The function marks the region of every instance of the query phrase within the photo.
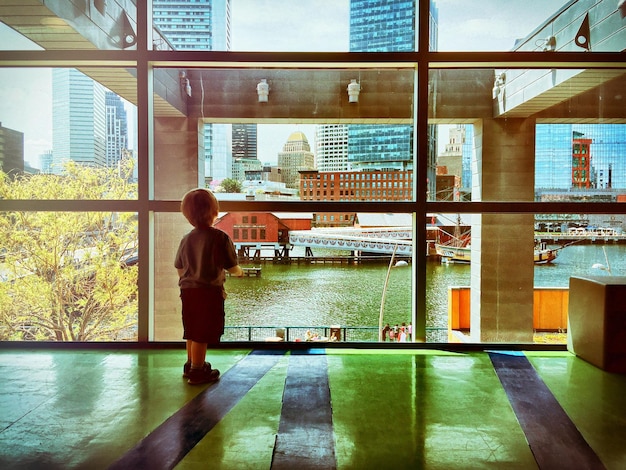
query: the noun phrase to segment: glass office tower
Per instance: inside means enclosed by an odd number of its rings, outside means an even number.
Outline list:
[[[192,2],[182,2],[174,0],[154,0],[153,5],[153,17],[154,23],[161,31],[176,50],[194,50],[223,51],[230,50],[231,44],[231,0],[199,0]],[[232,176],[231,126],[223,124],[205,124],[204,133],[205,165],[205,177],[206,181],[215,180],[221,180]]]
[[[106,150],[107,166],[110,167],[117,165],[124,153],[128,148],[128,127],[126,111],[123,103],[120,97],[111,91],[106,91],[106,124],[107,128],[106,137]]]
[[[589,189],[596,190],[621,190],[626,189],[626,125],[622,124],[538,124],[536,130],[535,189],[540,190],[567,190],[576,189],[572,179],[573,145],[576,139],[590,140],[589,152],[590,162]]]
[[[408,52],[417,50],[417,29],[416,24],[417,4],[415,0],[398,1],[390,0],[350,0],[350,52]],[[348,130],[348,155],[351,168],[364,171],[383,170],[413,170],[413,127],[408,125],[349,125]],[[434,181],[436,165],[436,126],[432,126],[429,137],[429,180]],[[437,21],[438,11],[435,4],[431,1],[430,15],[429,50],[436,50],[438,34]]]
[[[386,0],[352,0],[350,6],[350,52],[399,52],[414,51],[416,47],[416,36],[415,19],[417,6],[415,0],[402,1]],[[353,169],[366,171],[377,170],[407,170],[413,168],[413,149],[412,127],[408,125],[349,125],[348,130],[348,147],[349,163]]]
[[[230,0],[196,0],[192,2],[184,2],[173,0],[153,0],[153,7],[154,23],[177,50],[229,50],[231,38],[230,32],[231,10]]]
[[[53,117],[53,161],[51,169],[53,173],[62,173],[64,162],[73,161],[83,165],[98,167],[105,167],[107,163],[106,154],[106,88],[76,69],[53,69],[52,79]]]
[[[196,125],[203,115],[211,123],[290,123],[306,125],[344,123],[356,126],[392,123],[412,125],[415,133],[410,157],[425,170],[430,136],[426,117],[439,125],[473,125],[475,142],[471,171],[474,197],[471,203],[425,199],[426,174],[414,175],[415,201],[306,201],[223,199],[220,210],[231,213],[297,213],[298,221],[319,209],[340,214],[411,214],[414,240],[410,271],[394,270],[392,276],[404,272],[406,285],[391,280],[388,287],[401,289],[402,297],[387,304],[398,308],[398,319],[413,321],[415,340],[439,342],[440,334],[448,337],[448,286],[469,286],[471,318],[469,341],[527,344],[534,340],[534,286],[564,288],[572,275],[594,275],[593,265],[605,262],[602,246],[592,247],[580,243],[563,249],[555,266],[563,269],[555,278],[542,277],[556,269],[532,266],[537,216],[550,216],[551,227],[562,230],[566,221],[587,220],[587,226],[624,227],[621,193],[615,202],[564,195],[563,199],[534,200],[536,125],[626,124],[622,97],[626,81],[623,49],[626,30],[614,0],[601,0],[590,6],[583,2],[567,2],[555,15],[540,1],[532,11],[517,2],[490,10],[471,2],[439,2],[439,52],[430,52],[428,2],[420,4],[415,21],[419,21],[419,52],[332,52],[340,44],[348,43],[349,2],[326,2],[322,13],[317,2],[291,2],[289,9],[267,10],[265,2],[250,1],[245,9],[234,10],[236,34],[248,33],[260,43],[254,51],[176,51],[158,30],[149,38],[153,10],[143,2],[124,2],[128,10],[118,17],[117,2],[82,2],[90,8],[68,8],[79,1],[45,2],[46,18],[35,29],[19,8],[2,9],[0,20],[8,32],[18,32],[43,50],[20,49],[22,42],[5,41],[8,51],[0,51],[3,90],[0,120],[3,126],[24,133],[24,155],[30,160],[52,146],[33,146],[38,137],[48,137],[53,121],[48,99],[39,99],[40,78],[53,70],[80,69],[137,107],[138,190],[100,193],[67,195],[68,203],[44,189],[27,196],[16,194],[5,208],[6,238],[24,233],[15,261],[34,260],[34,256],[22,256],[21,248],[35,248],[43,231],[26,226],[12,213],[52,216],[50,220],[79,213],[115,213],[126,218],[141,261],[137,269],[136,306],[129,305],[129,316],[139,341],[180,341],[179,293],[171,256],[187,228],[176,201],[204,177],[202,130]],[[329,324],[378,326],[382,280],[372,275],[376,288],[368,289],[353,279],[359,267],[345,277],[355,292],[329,282],[321,289],[308,289],[297,303],[283,303],[285,288],[273,281],[262,288],[272,317],[236,322],[241,325],[293,325],[301,313],[316,326]],[[435,287],[430,233],[431,214],[443,214],[455,227],[456,214],[472,216],[471,264],[462,280],[446,278]],[[613,161],[602,164],[599,138],[583,128],[567,127],[552,148],[563,149],[565,185],[571,185],[575,130],[588,145],[591,162],[583,164],[584,151],[575,156],[600,187],[619,185],[619,148]],[[312,45],[313,52],[289,52],[301,43],[286,44],[283,51],[276,42],[289,26],[312,41],[342,27],[346,30],[332,48]],[[23,284],[7,283],[7,312],[17,315],[40,311],[21,301],[34,291],[29,285],[36,277],[17,275]],[[589,11],[593,51],[584,54],[571,38]],[[360,73],[363,86],[360,103],[349,103],[345,86]],[[269,102],[259,104],[255,88],[261,78],[273,81]],[[231,294],[232,311],[259,311],[255,303]],[[373,316],[358,322],[341,316],[348,304]],[[512,27],[530,50],[510,52]],[[179,71],[188,72],[193,79],[192,97],[181,87]],[[75,224],[67,224],[67,230],[56,231],[44,241],[62,241],[65,233],[74,233]],[[617,251],[608,254],[615,273],[624,271],[616,261],[626,258]],[[393,2],[371,4],[371,23],[378,20],[375,4],[393,11]],[[345,290],[349,297],[335,308],[326,302]],[[57,283],[40,275],[42,292]],[[309,15],[294,12],[301,3],[309,4]],[[378,298],[363,308],[365,291]],[[125,47],[119,40],[133,39],[136,33],[137,45]],[[330,6],[345,5],[340,15],[330,14]],[[38,118],[50,108],[50,118],[39,124]],[[202,2],[179,0],[176,4],[194,6]],[[251,27],[263,20],[268,20],[262,31]],[[492,44],[497,31],[505,45]],[[490,34],[484,42],[476,42],[482,31]],[[579,271],[565,261],[582,261]],[[246,293],[248,283],[231,283]],[[33,325],[27,317],[17,327]],[[549,46],[564,54],[543,52]],[[436,265],[436,271],[458,268]],[[623,248],[608,242],[606,249]],[[119,267],[118,256],[108,258]],[[112,24],[119,17],[127,23]],[[559,26],[569,18],[568,28]]]

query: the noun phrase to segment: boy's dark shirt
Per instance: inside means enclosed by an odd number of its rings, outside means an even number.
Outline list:
[[[235,249],[231,239],[226,233],[213,227],[207,228],[195,228],[182,238],[176,256],[174,265],[178,269],[185,269],[179,280],[180,289],[191,288],[204,288],[213,286],[222,287],[225,281],[225,271],[237,265],[237,258]]]

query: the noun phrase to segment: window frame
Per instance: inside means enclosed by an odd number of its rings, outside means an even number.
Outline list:
[[[352,213],[369,212],[410,213],[414,215],[414,244],[413,311],[414,339],[425,338],[426,286],[426,225],[429,213],[521,214],[566,213],[623,214],[623,206],[613,203],[549,202],[463,202],[431,201],[427,199],[427,158],[416,159],[416,155],[428,155],[429,107],[428,77],[431,70],[454,68],[525,68],[626,69],[625,53],[584,52],[436,52],[429,50],[429,1],[421,1],[418,6],[418,52],[381,53],[289,52],[226,52],[149,50],[148,45],[152,43],[151,34],[138,34],[137,48],[124,50],[90,50],[0,51],[0,67],[99,67],[132,68],[136,70],[137,86],[138,200],[2,200],[2,211],[81,211],[132,212],[138,214],[139,272],[138,343],[152,342],[153,319],[154,279],[153,252],[159,248],[154,245],[154,214],[164,212],[178,212],[180,201],[154,199],[153,158],[154,135],[152,111],[153,92],[152,73],[156,67],[222,67],[245,68],[270,67],[305,68],[393,67],[397,65],[415,69],[414,126],[415,135],[414,154],[413,201],[367,203],[347,201],[322,202],[324,212]],[[220,204],[223,212],[319,212],[320,203],[308,201],[285,202],[225,201]],[[151,31],[151,21],[147,9],[137,5],[137,31]]]

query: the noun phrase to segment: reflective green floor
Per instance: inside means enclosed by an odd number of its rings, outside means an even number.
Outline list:
[[[493,353],[481,352],[459,353],[419,349],[398,351],[342,349],[291,351],[210,350],[208,360],[223,373],[219,383],[207,386],[189,386],[181,376],[185,354],[183,350],[24,350],[0,349],[0,469],[36,468],[155,468],[268,469],[272,468],[403,469],[439,469],[626,468],[626,376],[607,373],[566,352],[532,352],[512,354],[513,363],[503,352],[504,368],[494,367]],[[576,444],[564,441],[551,411],[562,411],[582,440]],[[568,463],[566,457],[587,445],[592,463]],[[527,373],[538,375],[537,381],[525,379]],[[559,402],[543,409],[551,398]],[[564,465],[554,466],[553,456]],[[511,385],[502,386],[506,377]],[[516,368],[528,364],[526,371]]]

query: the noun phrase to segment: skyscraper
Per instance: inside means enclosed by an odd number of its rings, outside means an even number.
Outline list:
[[[535,189],[540,190],[564,190],[589,188],[602,190],[617,189],[622,190],[626,189],[626,125],[620,124],[538,124],[536,128],[535,175]],[[586,177],[584,186],[581,181],[576,182],[573,172],[573,162],[580,160],[581,152],[576,151],[575,146],[576,141],[590,141],[588,148],[588,158],[586,165],[590,172]]]
[[[107,165],[106,152],[106,111],[105,88],[76,69],[66,69],[55,68],[52,73],[53,155],[52,173],[59,173],[63,171],[63,162],[74,161],[83,165],[102,167]]]
[[[118,163],[124,153],[128,148],[128,126],[126,112],[124,105],[120,97],[111,91],[106,91],[106,154],[107,166],[112,167]]]
[[[257,124],[232,124],[232,151],[233,159],[240,158],[253,159],[257,159]]]
[[[350,0],[350,52],[400,52],[416,50],[415,18],[417,5],[415,0]]]
[[[231,22],[231,0],[153,0],[153,19],[154,23],[174,46],[176,50],[201,50],[224,51],[231,49],[231,36],[230,32]]]
[[[474,151],[474,126],[470,124],[463,125],[465,134],[464,137],[464,141],[462,147],[462,163],[463,167],[462,174],[461,185],[463,192],[471,194],[472,184],[472,163]]]
[[[24,133],[4,127],[0,121],[0,170],[12,176],[23,172],[25,167],[24,160]]]
[[[226,51],[231,49],[231,0],[196,0],[192,1],[170,0],[153,0],[153,19],[154,23],[177,50],[199,50]],[[226,124],[205,124],[204,134],[205,166],[205,180],[219,180],[232,177],[232,151],[230,138],[231,126]]]
[[[313,153],[311,152],[308,140],[302,132],[296,131],[291,134],[283,147],[282,151],[278,153],[277,162],[282,171],[283,180],[287,188],[299,188],[300,184],[299,180],[300,176],[299,171],[306,170],[313,170],[315,162]]]
[[[350,0],[350,52],[407,52],[416,50],[417,46],[416,24],[417,4],[416,0]],[[413,127],[408,125],[348,125],[349,162],[354,170],[408,170],[413,168]],[[436,50],[437,32],[437,9],[431,1],[431,11],[430,50]],[[431,176],[434,180],[435,170],[434,127],[431,136],[429,165]]]
[[[319,172],[335,171],[345,171],[350,169],[348,162],[348,126],[337,124],[329,124],[327,125],[320,125],[316,127],[316,135],[315,139],[316,153],[316,167]]]
[[[232,124],[232,178],[239,181],[247,180],[246,173],[260,174],[263,166],[257,157],[257,124]]]
[[[52,150],[48,150],[38,155],[38,159],[39,167],[42,173],[52,173],[53,158],[53,154]]]

